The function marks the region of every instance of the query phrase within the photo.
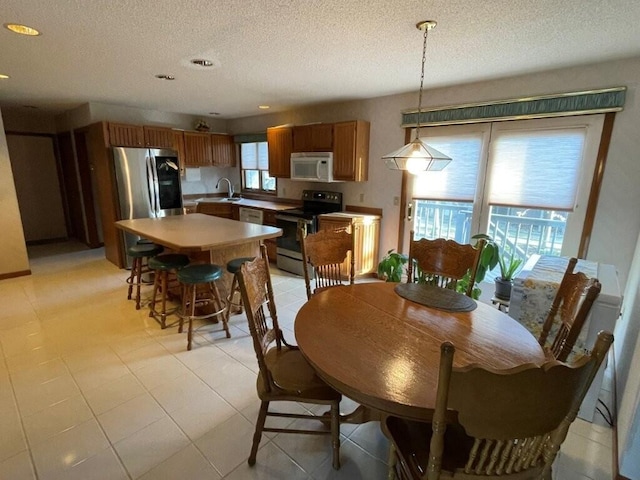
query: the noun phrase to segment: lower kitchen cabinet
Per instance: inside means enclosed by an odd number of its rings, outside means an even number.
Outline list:
[[[323,230],[344,228],[349,232],[354,234],[354,267],[356,276],[372,273],[377,270],[378,259],[380,224],[380,215],[374,215],[344,212],[319,215],[319,229]],[[343,266],[345,273],[348,268],[349,258]]]
[[[219,202],[199,202],[196,208],[196,212],[199,213],[231,219],[234,219],[234,206],[228,203]],[[236,218],[237,220],[237,207],[236,210]]]
[[[267,239],[263,240],[265,246],[266,246],[268,258],[270,262],[275,263],[276,261],[277,251],[276,238],[272,239]],[[263,225],[273,226],[276,227],[276,217],[275,219],[276,212],[272,210],[263,210]]]

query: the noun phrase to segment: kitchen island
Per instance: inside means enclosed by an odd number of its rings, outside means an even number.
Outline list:
[[[282,230],[276,227],[260,225],[196,213],[195,214],[171,216],[159,218],[145,218],[115,221],[117,228],[155,242],[174,252],[187,254],[195,262],[208,262],[217,264],[224,268],[229,260],[239,257],[254,256],[258,255],[260,242],[265,239],[274,238],[282,235]],[[228,273],[225,281],[227,288],[230,284],[231,277]]]

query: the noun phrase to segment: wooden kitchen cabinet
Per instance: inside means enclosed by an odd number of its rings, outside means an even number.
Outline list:
[[[331,152],[333,148],[333,124],[313,124],[293,127],[292,136],[292,152],[315,152],[319,151],[326,152]]]
[[[284,178],[290,178],[290,160],[292,149],[292,131],[291,127],[273,127],[267,129],[268,154],[269,160],[269,174],[271,177]]]
[[[370,126],[369,122],[360,120],[355,121],[342,122],[334,124],[334,136],[333,143],[334,163],[333,176],[335,180],[348,181],[368,181],[369,145]]]
[[[173,129],[166,127],[143,126],[144,146],[151,148],[163,148],[174,149],[174,138]]]
[[[173,140],[173,149],[177,152],[178,156],[179,164],[180,168],[181,176],[184,174],[185,160],[184,132],[180,130],[172,130]]]
[[[213,166],[226,167],[236,167],[236,149],[233,141],[233,137],[229,135],[219,134],[211,134],[212,162]]]
[[[114,123],[108,123],[109,143],[111,146],[134,147],[144,147],[144,132],[142,126]]]
[[[217,202],[198,202],[196,209],[196,213],[200,213],[215,216],[231,219],[234,217],[233,210],[233,205],[229,203]]]
[[[267,251],[267,255],[270,262],[276,262],[277,254],[277,246],[276,239],[275,238],[271,239],[266,239],[262,241],[266,247]],[[263,210],[263,225],[273,226],[276,227],[276,211],[270,210]]]
[[[354,267],[356,276],[372,273],[377,270],[379,245],[380,215],[375,215],[361,214],[345,212],[319,215],[319,228],[322,230],[339,229],[343,228],[354,234]],[[347,272],[349,263],[349,257],[342,266],[342,271]]]
[[[202,132],[194,132],[184,131],[184,148],[185,152],[183,165],[192,167],[211,166],[212,162],[211,134]]]

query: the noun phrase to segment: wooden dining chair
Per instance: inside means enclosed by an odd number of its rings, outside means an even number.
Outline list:
[[[489,371],[477,366],[452,369],[455,347],[449,341],[442,344],[436,403],[431,423],[420,422],[389,416],[383,421],[383,430],[390,439],[389,478],[417,480],[437,480],[441,478],[473,479],[550,480],[552,464],[571,424],[575,419],[583,399],[613,340],[613,336],[607,332],[600,332],[592,353],[571,366],[552,359],[540,367],[525,365],[506,371]]]
[[[352,233],[348,233],[345,229],[331,230],[322,230],[316,233],[305,235],[304,230],[300,229],[299,233],[303,260],[303,270],[308,300],[314,294],[324,289],[334,286],[343,284],[343,280],[348,279],[349,285],[354,283],[355,268],[354,261],[354,237]],[[313,277],[314,286],[312,290],[311,276]],[[345,272],[345,263],[347,267]]]
[[[241,294],[247,317],[259,368],[257,383],[257,391],[261,404],[248,463],[254,465],[259,444],[263,432],[310,434],[324,434],[331,435],[333,454],[333,469],[340,469],[339,450],[340,445],[339,408],[341,394],[334,390],[318,377],[313,368],[303,356],[297,346],[290,345],[286,342],[278,323],[265,245],[262,245],[262,255],[251,262],[245,262],[238,273],[238,280]],[[330,405],[330,415],[317,416],[293,413],[282,413],[270,411],[269,406],[272,401],[287,401]],[[265,427],[266,416],[317,420],[330,425],[330,430],[308,430]]]
[[[571,258],[542,328],[539,338],[539,344],[558,360],[565,362],[573,349],[591,308],[601,289],[601,285],[597,278],[588,278],[583,272],[573,272],[577,262],[577,258]],[[550,346],[545,345],[551,333],[553,340]]]
[[[468,296],[472,295],[480,256],[486,240],[480,239],[475,246],[468,244],[460,244],[455,241],[442,238],[432,240],[424,239],[414,240],[414,232],[411,230],[407,276],[407,282],[424,283],[450,289],[455,290],[458,282],[469,272],[469,281],[464,293]]]

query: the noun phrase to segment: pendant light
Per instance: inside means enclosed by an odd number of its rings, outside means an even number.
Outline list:
[[[438,171],[443,169],[452,159],[441,152],[423,142],[420,138],[420,119],[424,79],[426,56],[426,49],[428,32],[438,24],[434,21],[429,20],[416,23],[416,28],[424,32],[423,39],[423,46],[421,75],[415,139],[401,148],[382,157],[389,169],[400,170],[407,170],[411,173],[416,174],[423,171]]]

